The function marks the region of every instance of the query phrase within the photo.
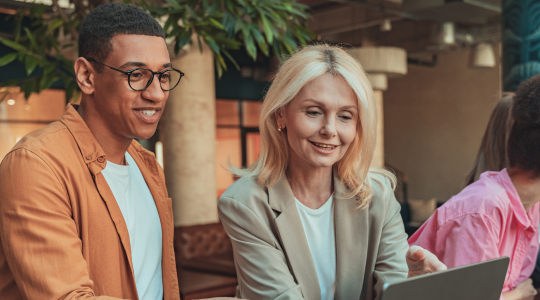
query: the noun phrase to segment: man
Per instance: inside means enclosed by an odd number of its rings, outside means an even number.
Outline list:
[[[409,243],[423,247],[433,253],[450,268],[504,256],[510,257],[510,262],[500,299],[532,299],[536,293],[529,278],[534,269],[539,247],[538,229],[540,221],[540,158],[540,85],[540,76],[535,76],[519,86],[513,100],[511,113],[514,122],[511,128],[507,146],[509,169],[498,172],[484,172],[478,181],[468,186],[460,193],[449,200],[410,238]]]
[[[169,91],[176,86],[183,74],[172,67],[162,29],[158,23],[141,9],[121,3],[110,3],[98,7],[90,13],[82,23],[79,39],[79,57],[75,64],[76,79],[83,94],[80,106],[68,105],[61,119],[24,137],[3,160],[0,166],[0,299],[93,299],[98,296],[102,299],[180,299],[173,245],[173,228],[172,204],[165,187],[164,175],[153,154],[140,146],[133,138],[146,139],[153,135],[166,103]]]

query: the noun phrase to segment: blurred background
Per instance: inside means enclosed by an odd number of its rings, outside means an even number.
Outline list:
[[[258,156],[260,145],[258,122],[263,97],[281,61],[301,45],[317,43],[340,45],[361,62],[375,90],[379,116],[377,151],[372,166],[394,169],[400,183],[396,190],[396,197],[402,204],[402,215],[409,233],[422,224],[436,207],[461,190],[476,157],[490,114],[504,92],[513,92],[520,82],[540,72],[540,2],[529,0],[311,0],[296,2],[288,0],[260,1],[227,0],[219,1],[170,0],[147,3],[134,2],[154,15],[165,28],[173,65],[186,74],[177,88],[171,92],[164,116],[154,137],[140,143],[155,154],[165,170],[168,189],[173,205],[176,230],[175,242],[183,299],[235,294],[236,280],[230,243],[218,220],[216,202],[221,193],[236,180],[226,169],[229,163],[239,167],[250,165]],[[104,1],[30,1],[0,0],[0,158],[4,157],[22,136],[60,118],[68,102],[77,102],[80,96],[70,70],[77,56],[76,41],[78,26],[86,14]]]

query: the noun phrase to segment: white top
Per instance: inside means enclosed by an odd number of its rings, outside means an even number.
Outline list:
[[[108,161],[105,168],[102,172],[119,206],[128,229],[136,286],[139,299],[144,300],[163,299],[162,265],[162,238],[161,223],[153,197],[137,165],[131,156],[126,151],[125,158],[128,165],[118,165]]]
[[[336,265],[335,239],[334,226],[334,219],[333,196],[331,195],[329,199],[322,206],[317,209],[312,209],[307,207],[295,198],[297,207],[304,230],[315,267],[321,291],[321,300],[333,300],[335,291]]]

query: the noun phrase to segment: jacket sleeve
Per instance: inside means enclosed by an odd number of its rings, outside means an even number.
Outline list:
[[[385,188],[386,200],[388,204],[378,250],[377,259],[373,276],[374,278],[375,299],[379,299],[381,294],[384,283],[401,281],[407,279],[408,269],[406,261],[406,256],[409,246],[407,242],[407,235],[405,232],[403,223],[400,212],[401,207],[395,198],[392,190],[388,184]]]
[[[11,278],[6,278],[6,273],[11,273],[20,292],[24,299],[118,299],[110,297],[95,297],[93,290],[93,283],[89,278],[86,262],[82,254],[82,245],[77,226],[72,217],[70,201],[67,191],[54,172],[45,161],[28,149],[17,149],[6,155],[0,166],[0,270],[0,286],[13,283],[5,282]]]
[[[289,270],[284,253],[275,247],[271,231],[263,223],[249,208],[235,200],[227,197],[221,197],[218,203],[219,216],[232,242],[239,286],[237,297],[248,299],[268,299],[291,300],[304,299],[300,287],[296,282]]]

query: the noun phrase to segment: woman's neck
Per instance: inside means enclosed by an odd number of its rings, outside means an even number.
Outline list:
[[[333,192],[333,184],[332,167],[321,167],[305,166],[299,162],[301,159],[292,159],[289,164],[286,175],[294,195],[301,203],[310,208],[316,209],[322,206],[329,198]]]

